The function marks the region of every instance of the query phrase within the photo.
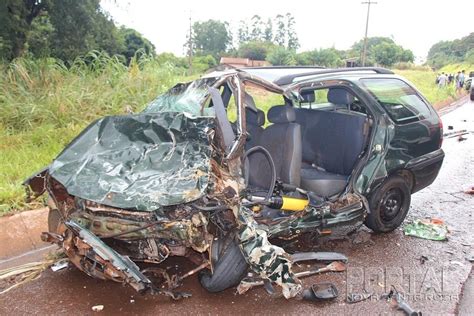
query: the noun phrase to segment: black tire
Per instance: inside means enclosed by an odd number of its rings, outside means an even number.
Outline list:
[[[202,271],[199,275],[199,280],[202,286],[208,291],[213,293],[223,291],[238,284],[246,274],[248,269],[248,265],[236,241],[233,239],[219,257],[213,267],[213,274],[211,271],[207,270]]]
[[[411,195],[410,190],[405,180],[399,176],[391,176],[382,183],[382,184],[369,198],[369,203],[370,211],[365,220],[365,225],[377,233],[386,233],[394,230],[402,224],[408,212],[411,201]]]
[[[470,93],[470,100],[473,101],[474,101],[474,89],[472,89]]]

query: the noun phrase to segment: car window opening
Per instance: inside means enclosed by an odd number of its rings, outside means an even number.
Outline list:
[[[257,111],[251,106],[246,106],[246,115],[247,135],[246,150],[260,145],[270,152],[274,162],[278,180],[284,184],[310,191],[323,199],[334,197],[344,192],[353,170],[363,153],[368,142],[369,134],[367,108],[363,102],[351,92],[343,87],[335,87],[315,89],[304,89],[299,92],[299,100],[295,100],[292,105],[286,105],[282,95],[270,93],[261,89],[247,88],[249,99],[256,107]],[[258,152],[249,157],[249,189],[255,192],[264,192],[270,185],[270,170],[265,157]],[[231,121],[235,121],[234,105],[229,103],[228,116]]]

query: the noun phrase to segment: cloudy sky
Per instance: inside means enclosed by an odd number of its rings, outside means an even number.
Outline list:
[[[195,0],[167,0],[163,1],[145,0],[103,0],[102,5],[112,16],[116,22],[136,29],[153,42],[158,52],[172,52],[178,55],[184,55],[183,45],[189,26],[190,11],[194,21],[203,21],[209,19],[227,20],[236,29],[240,20],[249,19],[257,13],[265,20],[289,12],[296,18],[296,28],[301,46],[300,51],[333,46],[338,49],[346,49],[364,36],[367,6],[361,4],[362,0],[328,0],[324,1],[310,0],[265,1],[249,0],[227,1]],[[384,36],[391,37],[398,43],[414,52],[418,59],[424,59],[431,45],[441,40],[450,40],[462,37],[474,31],[474,0],[453,0],[449,1],[433,0],[377,0],[377,4],[371,6],[369,36]]]

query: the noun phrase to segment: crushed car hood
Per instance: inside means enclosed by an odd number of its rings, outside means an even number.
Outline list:
[[[49,174],[63,185],[71,195],[114,207],[151,211],[167,206],[189,202],[197,199],[204,195],[209,182],[211,147],[214,123],[214,116],[197,116],[184,112],[160,112],[154,113],[144,112],[137,115],[111,116],[100,119],[90,125],[64,149],[48,168]]]

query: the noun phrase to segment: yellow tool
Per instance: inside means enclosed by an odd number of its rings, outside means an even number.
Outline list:
[[[278,197],[274,199],[280,200],[281,198],[281,205],[279,208],[286,211],[292,211],[294,212],[303,211],[309,203],[309,199],[300,199],[287,196],[281,196],[283,197]]]
[[[271,197],[268,203],[264,203],[269,207],[275,209],[280,209],[286,211],[294,211],[292,212],[304,211],[309,204],[309,199],[305,198],[297,198],[285,196],[275,196]],[[249,196],[249,200],[253,202],[264,202],[266,198],[258,196]],[[261,211],[261,205],[254,205],[251,209],[255,212]]]

